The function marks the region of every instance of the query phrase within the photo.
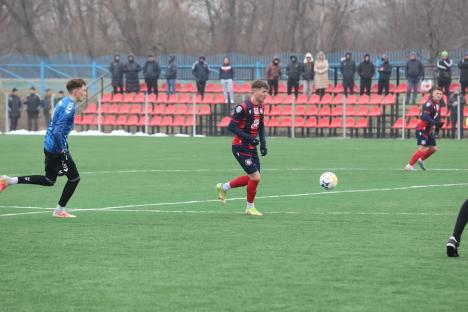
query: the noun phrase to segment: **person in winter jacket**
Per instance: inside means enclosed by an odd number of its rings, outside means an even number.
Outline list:
[[[315,81],[315,86],[316,92],[320,97],[321,99],[325,94],[325,92],[329,85],[328,74],[329,65],[327,59],[325,58],[325,54],[323,51],[319,51],[321,52],[318,52],[316,61],[314,65]]]
[[[209,69],[208,65],[204,56],[200,56],[198,62],[195,62],[192,67],[192,73],[195,78],[197,87],[197,93],[202,96],[203,99],[207,80],[209,79]]]
[[[229,57],[224,57],[223,61],[223,65],[220,67],[219,72],[219,77],[221,84],[223,88],[224,99],[225,103],[234,103],[233,84],[234,74],[234,70],[231,65]]]
[[[150,94],[153,92],[157,95],[158,95],[158,80],[160,75],[161,69],[159,64],[155,59],[155,58],[154,54],[150,53],[146,62],[144,66],[143,71],[144,76],[147,87],[147,93]]]
[[[465,51],[463,60],[461,60],[458,66],[459,66],[460,72],[460,77],[461,93],[465,96],[467,91],[468,85],[468,52],[466,52]]]
[[[8,115],[10,122],[10,131],[18,130],[17,129],[18,120],[21,116],[22,106],[22,102],[20,97],[18,96],[17,89],[13,88],[8,98]]]
[[[387,55],[383,54],[381,58],[381,65],[380,65],[378,70],[379,74],[378,87],[378,94],[381,95],[384,91],[385,89],[385,95],[389,95],[389,83],[392,71],[392,66],[389,62]]]
[[[110,64],[109,69],[110,72],[112,77],[112,84],[114,95],[118,92],[123,93],[123,81],[125,69],[124,70],[124,66],[125,65],[120,62],[120,54],[116,53],[114,56],[114,61]]]
[[[288,78],[287,83],[287,93],[288,95],[292,94],[292,90],[294,87],[294,94],[296,98],[297,98],[299,91],[299,82],[301,74],[302,68],[301,64],[298,61],[296,56],[295,55],[291,55],[290,57],[290,61],[286,69],[287,74]]]
[[[33,86],[30,89],[30,95],[26,98],[25,105],[27,106],[28,126],[28,130],[31,131],[38,131],[38,122],[39,108],[41,103],[40,97],[36,94],[36,90]]]
[[[444,50],[441,54],[441,59],[437,62],[438,76],[438,86],[442,88],[444,90],[444,94],[448,96],[449,96],[450,91],[451,77],[451,70],[453,65],[453,61],[448,57],[448,52]]]
[[[53,94],[51,89],[46,89],[45,92],[43,99],[41,101],[41,105],[45,121],[45,127],[46,129],[50,126],[49,125],[51,119],[51,115],[50,111],[52,107]]]
[[[341,62],[340,66],[340,70],[342,74],[343,78],[343,82],[344,94],[346,97],[348,94],[348,89],[350,94],[354,94],[354,77],[356,70],[356,65],[354,60],[352,60],[352,56],[350,52],[345,53],[345,59]]]
[[[308,97],[310,97],[313,91],[313,85],[312,85],[314,78],[314,61],[311,53],[307,53],[305,56],[302,67],[302,74],[304,90],[304,94]]]
[[[279,81],[281,77],[282,73],[282,69],[280,65],[280,61],[279,57],[274,57],[274,58],[271,63],[267,66],[266,71],[266,76],[269,87],[269,94],[272,95],[276,96],[278,93],[278,89]]]
[[[465,97],[461,94],[460,87],[456,86],[453,93],[449,96],[448,101],[448,108],[450,112],[450,123],[452,127],[452,138],[455,138],[457,127],[458,120],[463,121],[464,119],[464,108],[466,105],[466,101]],[[461,122],[460,132],[461,130],[461,138],[463,138],[463,134],[464,126]],[[458,118],[458,112],[460,112],[460,118]],[[460,105],[460,108],[457,106]]]
[[[365,54],[363,62],[361,62],[358,66],[357,70],[358,74],[360,77],[360,95],[367,94],[365,95],[370,95],[372,82],[372,79],[375,74],[375,65],[371,62],[369,54]]]
[[[168,67],[166,72],[167,88],[167,93],[168,95],[173,94],[175,94],[176,90],[177,69],[177,67],[175,63],[175,57],[171,55],[168,59]]]
[[[417,58],[416,52],[411,52],[409,59],[406,64],[405,69],[407,84],[406,105],[410,103],[411,92],[413,89],[413,94],[412,103],[415,104],[418,91],[419,82],[424,78],[424,68],[421,62]]]
[[[133,92],[139,92],[140,90],[139,79],[139,72],[141,71],[141,67],[135,60],[134,56],[131,52],[128,56],[128,61],[125,65],[124,69],[125,75],[126,91],[130,93]]]

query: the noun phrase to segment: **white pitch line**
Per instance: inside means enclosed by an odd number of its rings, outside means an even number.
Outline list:
[[[35,212],[30,212],[16,213],[0,214],[0,217],[8,217],[12,216],[29,215],[34,214],[51,213],[48,211],[37,211]]]

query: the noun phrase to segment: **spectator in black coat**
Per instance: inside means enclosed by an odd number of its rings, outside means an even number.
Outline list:
[[[419,81],[423,79],[424,75],[424,68],[421,62],[417,58],[416,52],[411,52],[410,57],[406,64],[405,68],[405,72],[407,81],[406,105],[408,105],[410,100],[412,88],[413,90],[413,99],[412,103],[415,104],[419,85]]]
[[[442,88],[445,95],[449,96],[450,91],[451,77],[451,69],[453,65],[453,61],[448,57],[448,52],[444,50],[441,54],[441,59],[437,62],[438,76],[438,86]]]
[[[40,97],[36,94],[36,90],[33,86],[30,89],[30,95],[26,98],[25,105],[27,106],[28,126],[28,130],[31,131],[38,131],[38,122],[39,108],[41,104],[41,102]]]
[[[468,86],[468,52],[466,52],[465,51],[463,60],[461,60],[459,64],[460,74],[461,93],[464,95],[466,95],[467,90]]]
[[[60,100],[62,100],[62,99],[65,95],[64,96],[64,91],[62,90],[60,90],[57,95],[58,96],[54,98],[54,109],[55,107]]]
[[[124,66],[125,65],[120,62],[120,54],[116,53],[114,56],[114,60],[110,65],[109,70],[111,74],[112,78],[112,84],[114,95],[118,92],[123,93],[123,83],[124,73],[125,69]]]
[[[460,92],[460,88],[456,87],[453,94],[450,95],[448,101],[448,108],[450,112],[450,121],[452,128],[452,138],[455,138],[456,128],[457,130],[457,124],[458,120],[463,121],[464,119],[464,108],[466,104],[466,100]],[[461,130],[461,136],[463,139],[463,130],[464,126],[461,122],[460,132]],[[460,118],[458,118],[458,110],[460,113]],[[460,103],[460,108],[457,107]]]
[[[350,94],[354,94],[354,77],[356,70],[356,65],[354,60],[352,60],[352,56],[350,52],[345,53],[345,59],[341,62],[340,69],[341,72],[343,77],[343,81],[344,95],[347,96],[348,94],[348,89]]]
[[[223,88],[224,99],[225,103],[233,103],[234,101],[233,85],[233,81],[235,73],[233,67],[232,69],[231,63],[229,57],[225,56],[223,60],[223,65],[220,67],[219,72],[219,77],[221,84]]]
[[[192,67],[192,73],[196,81],[197,89],[197,93],[203,98],[205,90],[207,80],[209,79],[209,69],[208,65],[204,56],[200,56],[198,62],[195,62]]]
[[[124,68],[125,73],[126,91],[127,92],[139,92],[140,88],[139,81],[139,73],[141,70],[141,66],[135,61],[134,56],[131,52],[128,56],[128,61]]]
[[[383,54],[381,58],[382,63],[381,64],[378,70],[379,74],[378,85],[378,94],[381,95],[385,89],[385,95],[389,95],[389,83],[392,71],[392,66],[389,62],[387,55]]]
[[[363,62],[361,62],[358,66],[357,70],[358,74],[360,77],[360,95],[367,94],[365,95],[370,95],[372,82],[372,79],[375,74],[375,65],[371,62],[369,54],[365,54]]]
[[[298,61],[296,56],[295,55],[291,55],[290,57],[290,61],[286,69],[286,73],[288,77],[287,84],[287,93],[288,95],[292,94],[292,90],[294,87],[294,94],[296,98],[297,98],[299,91],[299,82],[302,70],[302,66],[301,65]]]
[[[175,63],[175,56],[170,56],[168,59],[168,67],[166,72],[167,88],[167,93],[168,95],[173,94],[175,94],[176,90],[177,69],[177,67]]]
[[[45,121],[45,128],[47,129],[49,126],[51,115],[50,111],[52,106],[52,100],[53,95],[51,89],[46,89],[43,99],[41,101],[41,105]]]
[[[146,62],[144,66],[143,71],[144,76],[147,87],[147,93],[150,94],[153,92],[157,95],[158,95],[158,80],[160,75],[161,69],[153,54],[149,54],[148,56],[148,60]]]
[[[20,97],[18,96],[17,89],[13,88],[11,93],[8,98],[8,115],[10,122],[10,131],[18,130],[17,129],[18,120],[21,116],[22,106],[22,102]]]

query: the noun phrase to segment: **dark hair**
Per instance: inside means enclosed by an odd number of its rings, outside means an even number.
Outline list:
[[[261,80],[255,80],[252,84],[252,90],[255,89],[257,89],[264,88],[268,90],[269,88],[267,83]]]
[[[83,79],[79,78],[75,78],[77,79],[73,79],[67,82],[66,87],[68,91],[68,92],[72,92],[75,89],[83,87],[81,86],[86,86],[86,82]]]
[[[29,89],[31,90],[35,90],[37,89],[33,86]]]
[[[435,91],[439,91],[443,92],[443,90],[440,86],[436,86],[438,87],[433,88],[432,92]]]

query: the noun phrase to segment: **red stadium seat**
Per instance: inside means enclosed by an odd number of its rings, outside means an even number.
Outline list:
[[[307,102],[307,96],[303,94],[301,94],[301,96],[300,94],[296,100],[296,103],[294,104],[301,105],[306,104]]]
[[[396,104],[396,96],[393,94],[389,94],[385,96],[382,100],[382,104],[385,105],[392,105]]]
[[[168,98],[167,103],[170,104],[174,104],[178,103],[178,96],[175,94],[170,94],[172,95],[168,95]]]
[[[226,116],[228,117],[223,117],[219,123],[218,122],[217,127],[224,128],[228,126],[230,122],[231,118],[232,117]]]
[[[415,129],[418,123],[419,123],[419,119],[417,118],[412,118],[408,124],[407,127],[409,129]]]
[[[241,85],[239,89],[239,93],[250,93],[251,91],[251,85],[247,84],[249,83],[245,83]]]
[[[145,94],[141,92],[136,94],[133,100],[134,103],[145,103]]]
[[[281,119],[279,123],[279,127],[282,128],[290,128],[292,125],[292,121],[290,117],[286,117],[282,119]]]
[[[117,104],[112,104],[108,109],[107,113],[112,114],[117,114],[119,110],[119,105]]]
[[[299,105],[295,107],[295,115],[300,116],[304,116],[306,111],[305,108],[305,106],[301,105]]]
[[[125,115],[130,113],[130,105],[126,104],[121,104],[123,105],[120,105],[118,114],[122,114],[122,115],[126,114]]]
[[[341,118],[333,118],[329,126],[331,128],[342,128],[343,126],[343,119]]]
[[[263,107],[263,114],[265,115],[269,115],[270,113],[270,105],[266,105],[264,106]]]
[[[160,126],[164,126],[167,127],[172,126],[173,122],[173,117],[171,116],[164,116],[162,120]]]
[[[311,106],[309,110],[306,112],[306,116],[318,116],[319,113],[318,108],[317,106]]]
[[[305,123],[305,122],[304,118],[300,117],[296,117],[294,120],[294,127],[296,128],[300,128],[304,127]]]
[[[311,105],[316,105],[320,103],[320,96],[315,94],[311,95],[311,96],[306,103],[306,104]]]
[[[75,125],[82,125],[82,116],[80,114],[76,114],[78,115],[75,115],[74,124]]]
[[[277,116],[281,115],[281,106],[277,105],[273,106],[272,106],[271,110],[269,114],[269,115],[273,116]]]
[[[317,128],[330,128],[330,122],[328,118],[322,118],[318,121]]]
[[[288,95],[283,99],[283,103],[281,104],[292,105],[293,97],[295,97],[291,94],[289,95]]]
[[[150,126],[154,127],[155,126],[160,126],[161,122],[161,116],[155,116],[150,120],[149,125]]]
[[[187,113],[187,106],[185,105],[179,105],[176,109],[175,114],[178,115],[186,115]]]
[[[211,115],[211,107],[208,105],[201,105],[203,106],[198,106],[198,108],[197,115],[204,116],[205,116]]]
[[[156,104],[157,99],[156,95],[152,93],[153,94],[149,94],[147,97],[148,103],[154,104],[155,102]]]
[[[278,88],[278,92],[281,93],[286,93],[287,89],[286,91],[286,87],[284,83],[280,82],[279,83]]]
[[[112,100],[112,94],[110,93],[103,93],[102,97],[101,98],[101,103],[110,103]]]
[[[113,103],[118,103],[123,102],[123,95],[119,93],[115,94],[114,94],[111,101]]]
[[[447,106],[442,106],[440,109],[440,115],[443,119],[444,118],[449,116],[449,112],[448,111]]]
[[[375,105],[381,105],[382,103],[382,96],[378,94],[372,94],[369,99],[369,100],[368,104]],[[363,102],[362,104],[364,104]]]
[[[264,105],[271,104],[272,98],[270,95],[267,95],[264,101]]]
[[[291,105],[287,105],[282,107],[280,115],[285,116],[291,116],[292,114],[292,107]]]
[[[356,103],[358,105],[368,105],[370,103],[369,96],[365,95],[361,95]]]
[[[343,98],[344,98],[343,94],[337,94],[333,99],[331,104],[334,105],[342,105],[343,103]]]
[[[146,116],[141,116],[138,121],[138,122],[137,126],[144,127],[146,126]]]
[[[331,115],[331,111],[329,106],[325,106],[321,108],[318,114],[318,116],[322,117],[329,116]]]
[[[166,105],[162,104],[158,104],[160,105],[156,105],[153,109],[151,113],[153,115],[160,115],[164,114],[165,108],[166,110]]]
[[[355,124],[354,128],[368,128],[369,126],[369,120],[366,118],[361,118],[357,120]]]
[[[320,101],[320,104],[323,105],[327,105],[331,104],[332,99],[330,94],[325,94]]]
[[[81,125],[85,125],[89,126],[93,125],[97,125],[97,116],[93,115],[86,115],[82,118],[81,123]]]
[[[420,111],[419,107],[418,107],[412,106],[414,107],[409,107],[408,111],[406,115],[408,117],[418,117],[420,115]]]
[[[166,108],[163,113],[165,115],[174,115],[176,111],[176,106],[174,105],[167,105]]]
[[[194,125],[194,121],[193,116],[188,116],[185,121],[184,127],[193,127]]]
[[[317,127],[317,121],[315,117],[310,117],[312,118],[308,118],[305,122],[303,126],[305,128],[313,128]]]
[[[193,103],[193,99],[190,94],[181,94],[178,99],[177,103],[182,104],[188,104]]]
[[[185,117],[183,116],[176,116],[172,124],[172,126],[177,127],[177,126],[181,127],[185,125]]]
[[[127,116],[125,115],[119,115],[115,123],[116,126],[125,126],[127,121]]]
[[[369,111],[367,107],[365,106],[360,106],[362,107],[358,107],[355,111],[354,116],[357,116],[362,117],[367,116],[369,115]]]
[[[223,94],[216,94],[211,104],[223,104],[225,103],[224,96]]]
[[[268,125],[268,127],[279,127],[280,123],[278,119],[274,117],[273,117],[269,120]]]
[[[197,91],[195,87],[192,83],[186,83],[188,84],[184,84],[182,88],[182,92],[187,93],[195,93]]]
[[[137,115],[131,115],[127,120],[125,125],[128,126],[138,126],[139,120]]]
[[[168,95],[164,93],[160,93],[162,94],[159,94],[157,98],[155,103],[162,104],[167,104],[168,100]]]
[[[116,121],[116,116],[114,115],[108,115],[106,116],[105,116],[102,122],[102,125],[105,126],[114,126]]]
[[[368,114],[369,117],[380,117],[382,115],[382,111],[380,107],[379,106],[375,106],[374,108],[373,106]]]
[[[143,110],[141,105],[139,104],[133,104],[135,105],[131,105],[129,114],[136,115],[143,114],[144,112],[144,110]]]
[[[213,95],[209,94],[205,94],[201,103],[206,104],[213,104],[214,102],[214,100]],[[199,101],[198,103],[200,103]]]
[[[459,82],[452,82],[449,88],[451,94],[452,93],[453,93],[455,89],[456,88],[458,87],[459,88],[461,87]]]
[[[97,105],[94,103],[89,103],[83,112],[85,114],[95,114],[99,111],[97,109]]]
[[[402,129],[404,122],[402,118],[398,118],[392,126],[391,128],[394,129]]]
[[[426,103],[427,102],[429,98],[429,94],[425,94],[419,101],[418,104],[422,105]]]
[[[333,109],[330,114],[332,116],[342,116],[343,114],[343,110],[342,106],[338,106],[334,108]]]
[[[401,83],[400,83],[397,88],[396,87],[395,93],[406,93],[407,91],[407,83],[405,82]]]
[[[357,99],[356,95],[352,94],[354,95],[348,95],[346,98],[346,105],[353,105],[357,104]]]
[[[343,93],[344,92],[344,88],[343,83],[337,83],[337,84],[334,89],[334,93],[339,94]]]
[[[127,93],[124,95],[123,102],[126,103],[133,103],[134,95],[133,93]]]
[[[271,104],[276,105],[280,105],[284,103],[283,96],[282,94],[279,94],[277,95],[272,99]]]
[[[206,93],[214,93],[215,91],[215,87],[214,83],[209,83],[206,85],[205,92]]]
[[[110,104],[102,104],[101,107],[101,114],[105,114],[108,113],[109,110],[111,106]]]

